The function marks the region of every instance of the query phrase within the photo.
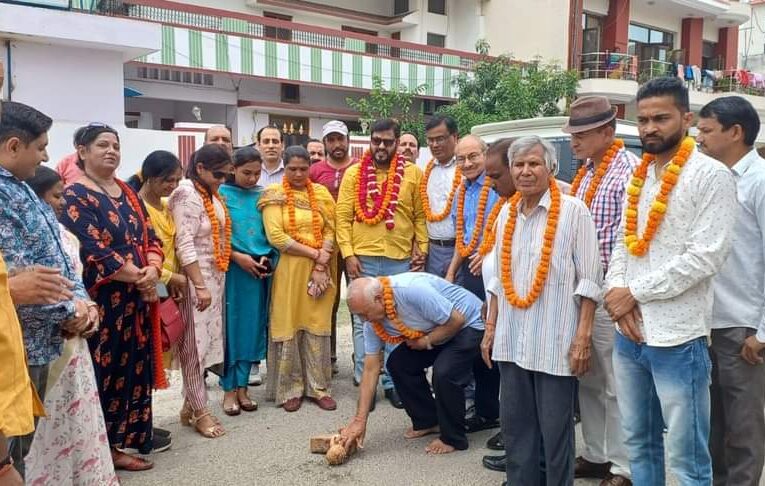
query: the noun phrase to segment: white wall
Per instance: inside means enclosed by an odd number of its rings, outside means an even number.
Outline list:
[[[562,0],[491,0],[484,5],[487,39],[491,46],[491,54],[496,55],[506,53],[511,54],[518,60],[526,61],[538,56],[547,61],[555,61],[566,64],[568,56],[568,28],[569,2]]]
[[[118,172],[121,178],[126,178],[138,171],[144,158],[151,152],[155,150],[167,150],[176,154],[178,150],[178,135],[192,135],[196,137],[196,148],[201,147],[205,135],[201,132],[186,132],[133,129],[125,128],[123,124],[113,126],[119,132],[121,145],[121,162]],[[72,141],[72,135],[77,128],[83,125],[83,122],[67,122],[55,121],[49,133],[50,142],[48,148],[49,160],[48,164],[53,168],[61,158],[73,152]]]
[[[739,28],[739,65],[746,68],[761,71],[765,70],[765,32],[760,27],[765,19],[765,4],[761,4],[752,6],[752,16],[750,20]]]
[[[609,0],[584,0],[583,5],[583,10],[587,12],[599,15],[604,16],[608,14],[609,4]]]
[[[481,21],[480,12],[480,3],[473,0],[450,0],[447,6],[447,32],[446,47],[469,52],[474,52],[475,44],[479,37],[479,25]]]
[[[56,120],[79,120],[100,121],[112,124],[124,124],[123,69],[122,56],[120,52],[13,41],[11,45],[11,77],[12,89],[9,99],[32,105]]]
[[[712,22],[704,18],[703,29],[703,40],[716,43],[718,42],[719,34],[719,28]]]
[[[662,8],[661,2],[657,2],[653,5],[649,5],[634,1],[630,3],[630,21],[636,23],[647,26],[654,27],[661,30],[674,33],[674,48],[679,49],[681,44],[682,18],[677,15],[667,15],[667,11]]]

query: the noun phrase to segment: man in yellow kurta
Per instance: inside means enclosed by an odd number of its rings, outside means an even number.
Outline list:
[[[48,304],[72,298],[72,294],[69,290],[69,282],[61,276],[59,270],[42,267],[36,267],[9,278],[5,263],[0,254],[0,484],[22,484],[22,479],[16,470],[3,470],[11,461],[9,456],[7,438],[27,435],[34,430],[34,417],[44,415],[43,407],[28,375],[24,344],[20,324],[15,311],[15,305],[26,304]]]
[[[336,240],[346,266],[348,278],[387,276],[407,272],[412,266],[412,250],[414,245],[422,256],[428,252],[428,239],[425,214],[418,189],[422,178],[422,170],[397,155],[400,127],[394,120],[384,119],[376,122],[372,127],[370,150],[366,152],[361,162],[350,167],[346,171],[339,192],[336,211]],[[364,358],[363,321],[355,315],[353,319],[354,375],[354,384],[358,385],[361,379]],[[385,395],[395,408],[404,407],[387,373],[382,379]],[[363,208],[359,200],[365,200]]]

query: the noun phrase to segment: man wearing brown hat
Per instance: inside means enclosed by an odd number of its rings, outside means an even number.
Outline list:
[[[638,157],[626,150],[622,140],[615,137],[616,112],[606,97],[589,96],[577,99],[571,106],[570,118],[562,131],[571,134],[571,146],[574,156],[584,162],[572,183],[570,194],[584,201],[590,210],[597,229],[601,261],[605,274],[613,248],[619,239],[617,232],[622,215],[625,189],[635,168],[639,163]],[[601,486],[619,486],[631,484],[628,459],[621,433],[621,418],[617,402],[612,359],[615,327],[607,312],[600,305],[596,312],[593,339],[592,369],[580,378],[579,395],[582,427],[585,449],[582,455],[576,459],[575,476],[602,479]]]

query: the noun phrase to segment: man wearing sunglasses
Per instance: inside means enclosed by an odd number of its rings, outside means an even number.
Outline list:
[[[345,261],[347,276],[351,278],[395,275],[409,271],[413,262],[412,249],[415,245],[419,254],[426,255],[428,251],[426,220],[418,190],[422,177],[421,170],[397,154],[400,127],[395,120],[385,119],[373,123],[370,148],[360,163],[351,165],[346,171],[341,183],[336,210],[336,241]],[[354,384],[358,385],[361,379],[365,354],[363,332],[364,322],[355,315],[353,320],[354,356]],[[402,409],[403,405],[387,373],[382,379],[385,395],[394,407]],[[395,171],[394,182],[389,188],[385,182],[391,168]],[[389,197],[392,202],[387,205],[391,212],[386,212],[384,201]],[[357,217],[357,210],[365,214],[364,218]],[[365,201],[365,207],[360,207],[359,200]]]

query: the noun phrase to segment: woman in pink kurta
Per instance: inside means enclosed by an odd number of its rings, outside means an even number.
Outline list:
[[[194,426],[201,435],[210,438],[219,437],[225,433],[220,423],[207,407],[208,398],[203,374],[205,369],[224,362],[224,329],[223,325],[225,272],[219,269],[215,254],[223,255],[226,244],[225,231],[225,210],[217,195],[218,188],[233,170],[230,154],[218,145],[206,145],[193,154],[187,170],[187,177],[171,195],[168,204],[176,226],[176,256],[190,282],[184,303],[181,308],[186,328],[179,344],[179,358],[183,376],[185,400],[181,416],[181,424]],[[211,220],[205,207],[204,199],[212,202],[217,220],[219,249],[215,251]]]

